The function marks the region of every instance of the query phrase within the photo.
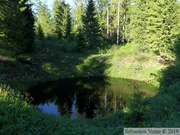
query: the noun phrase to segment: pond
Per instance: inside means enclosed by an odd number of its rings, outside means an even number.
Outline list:
[[[97,118],[105,116],[110,115],[118,111],[119,111],[128,106],[128,100],[133,93],[137,91],[146,96],[153,96],[155,93],[155,88],[151,85],[144,82],[137,81],[124,79],[104,77],[90,77],[86,78],[82,78],[64,79],[52,82],[43,83],[31,88],[29,91],[30,95],[33,99],[32,104],[36,106],[43,112],[59,116],[67,117],[71,119],[88,119]]]

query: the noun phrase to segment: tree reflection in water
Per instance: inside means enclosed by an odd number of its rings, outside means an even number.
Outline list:
[[[147,96],[152,96],[155,94],[154,87],[146,83],[138,81],[123,79],[104,77],[90,77],[88,78],[82,78],[66,79],[60,80],[53,82],[49,82],[37,85],[29,90],[30,95],[35,99],[32,102],[33,105],[37,105],[41,110],[47,113],[51,113],[55,115],[59,115],[71,118],[71,119],[82,118],[90,119],[100,117],[106,116],[114,113],[117,111],[121,110],[126,107],[128,103],[128,99],[133,92],[138,91],[143,93]]]

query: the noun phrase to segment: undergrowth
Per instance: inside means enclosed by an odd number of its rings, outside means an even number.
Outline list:
[[[179,98],[180,81],[178,61],[176,61],[176,65],[173,65],[170,60],[164,59],[150,52],[141,48],[137,45],[128,44],[128,45],[118,47],[114,46],[110,49],[106,50],[99,50],[98,54],[94,51],[88,51],[80,53],[72,53],[68,52],[64,53],[60,50],[53,51],[53,48],[49,49],[45,47],[45,49],[34,54],[29,55],[25,54],[15,58],[1,57],[0,64],[0,82],[4,84],[0,84],[0,134],[20,134],[57,135],[61,134],[63,135],[92,134],[96,135],[103,134],[123,134],[123,127],[178,127],[180,123],[180,113]],[[131,105],[124,109],[124,110],[113,115],[97,119],[89,120],[71,120],[66,118],[58,117],[42,113],[28,104],[26,99],[20,93],[24,94],[27,89],[33,85],[35,85],[39,82],[44,82],[50,80],[56,80],[62,78],[83,77],[90,76],[109,76],[114,77],[134,79],[148,82],[160,87],[159,93],[155,96],[151,98],[142,97],[137,92],[130,98]]]
[[[167,65],[160,63],[159,59],[160,57],[149,51],[143,49],[139,47],[141,45],[133,44],[125,44],[127,45],[119,46],[114,46],[110,49],[104,51],[100,51],[102,55],[103,54],[109,56],[108,63],[110,65],[104,72],[105,75],[114,77],[125,78],[133,79],[148,82],[156,86],[160,85],[159,84],[159,82],[157,81],[160,76],[159,75],[159,71],[160,71],[166,67],[167,67]]]
[[[70,135],[85,134],[90,135],[94,134],[97,135],[102,134],[106,135],[113,134],[122,134],[123,129],[122,124],[123,126],[123,120],[118,118],[123,116],[122,114],[116,115],[112,117],[105,117],[100,120],[95,119],[93,120],[71,120],[66,118],[58,117],[51,115],[46,114],[39,111],[31,106],[27,104],[27,100],[26,98],[26,102],[21,95],[20,94],[20,93],[13,90],[8,86],[0,84],[1,95],[0,98],[0,134],[4,134],[8,135],[17,134],[28,135],[26,134],[39,135]]]

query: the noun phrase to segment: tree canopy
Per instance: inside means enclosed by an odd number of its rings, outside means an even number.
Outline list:
[[[31,8],[31,5],[27,3],[27,0],[17,0],[11,1],[5,0],[1,0],[0,3],[1,3],[0,8],[0,43],[1,47],[0,49],[4,49],[12,52],[16,54],[24,52],[27,52],[32,51],[32,44],[34,40],[34,19]]]
[[[91,0],[74,0],[76,6],[72,7],[63,0],[55,0],[52,10],[48,9],[46,3],[40,0],[33,4],[37,7],[32,9],[32,4],[27,0],[16,0],[12,1],[4,0],[0,0],[1,3],[0,8],[0,39],[1,49],[11,50],[13,53],[32,52],[34,39],[41,40],[52,39],[61,40],[65,40],[69,42],[75,42],[77,48],[92,49],[102,47],[102,44],[114,44],[121,45],[127,42],[139,44],[144,51],[151,51],[157,54],[169,53],[169,50],[172,50],[174,44],[179,38],[179,28],[180,24],[179,20],[180,12],[180,4],[178,0],[168,0],[170,1],[163,0],[140,0],[135,2],[132,0],[99,0],[95,1]],[[83,41],[77,41],[83,39]],[[36,39],[35,36],[35,31],[36,33]]]

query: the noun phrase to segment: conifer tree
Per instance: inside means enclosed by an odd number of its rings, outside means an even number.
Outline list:
[[[37,26],[41,26],[42,30],[44,34],[44,38],[52,37],[53,33],[52,26],[51,15],[49,10],[46,4],[46,3],[39,1],[38,5],[37,8],[38,6],[37,13],[38,18],[37,21]]]
[[[65,3],[64,1],[60,0],[56,0],[54,1],[53,14],[53,19],[54,29],[54,33],[55,37],[68,39],[69,37],[70,39],[71,29],[71,20],[70,9],[70,5]]]
[[[79,30],[82,29],[83,25],[83,19],[82,19],[85,14],[85,7],[82,1],[83,0],[76,0],[75,3],[76,5],[73,9],[72,15],[73,19],[72,24],[73,22],[73,24],[72,28],[74,33],[76,34],[79,33]]]
[[[44,38],[44,34],[42,28],[40,24],[38,24],[37,29],[37,39],[39,40],[43,40]]]
[[[25,52],[29,51],[28,52],[32,50],[32,46],[34,39],[34,31],[33,29],[34,21],[31,9],[31,7],[27,2],[27,0],[16,0],[12,1],[4,0],[0,0],[1,5],[0,6],[0,10],[1,18],[0,16],[1,21],[0,26],[0,40],[1,48],[3,48],[12,52],[13,53],[17,54]]]
[[[65,18],[66,16],[66,22],[65,27],[66,25],[65,29],[66,27],[65,38],[66,39],[70,39],[71,37],[72,26],[72,22],[70,10],[70,6],[68,3],[66,6],[66,13]]]
[[[146,22],[147,2],[149,1],[140,0],[136,2],[135,5],[131,5],[130,20],[130,26],[131,32],[130,30],[129,35],[131,42],[133,42],[141,44],[143,46],[145,45],[147,33],[146,32],[146,26],[147,26]]]
[[[96,48],[100,45],[100,27],[98,22],[97,15],[95,8],[95,6],[93,0],[89,0],[88,3],[86,10],[85,16],[84,16],[83,20],[85,32],[87,42],[88,46],[87,46],[89,49]]]
[[[169,1],[163,0],[165,1],[160,0],[156,3],[158,3],[159,9],[161,9],[160,17],[158,24],[158,28],[160,28],[156,33],[156,41],[158,42],[152,44],[151,47],[154,50],[160,54],[167,53],[169,53],[169,49],[171,50],[173,47],[175,43],[176,40],[177,42],[177,35],[178,37],[180,33],[179,28],[179,17],[178,19],[179,13],[179,5],[177,2],[177,0],[167,0]],[[154,12],[155,10],[157,15],[157,11],[155,8],[154,10]],[[154,19],[155,21],[155,18]]]
[[[85,31],[84,33],[83,29],[79,28],[78,32],[76,36],[76,49],[78,52],[82,52],[83,51],[87,48],[87,44],[85,34],[84,36]]]
[[[117,42],[116,41],[117,36],[117,32],[118,18],[118,1],[116,0],[111,0],[109,6],[109,35],[112,42],[113,43]]]
[[[35,21],[31,7],[32,5],[30,4],[26,5],[27,1],[28,0],[25,0],[23,4],[26,4],[24,5],[26,8],[22,13],[25,18],[26,25],[25,23],[24,28],[23,30],[25,43],[26,49],[25,47],[25,52],[32,52],[33,48],[33,43],[35,39],[35,32],[34,25]]]
[[[100,26],[101,31],[101,35],[104,37],[109,38],[109,6],[110,0],[97,0],[97,11],[99,12],[97,12],[99,24],[101,27]]]
[[[170,1],[162,0],[157,0],[147,1],[141,0],[135,3],[135,5],[131,6],[130,25],[129,24],[130,28],[129,36],[131,41],[137,43],[141,45],[143,49],[150,50],[158,54],[167,53],[168,53],[169,48],[172,48],[172,46],[177,39],[178,33],[180,32],[176,30],[179,29],[179,24],[178,15],[179,5],[176,0],[168,0]]]
[[[61,29],[63,17],[63,11],[62,2],[60,0],[56,0],[54,1],[53,12],[53,26],[54,24],[53,30],[54,36],[57,38],[61,38],[62,36],[62,30]]]
[[[128,34],[129,30],[128,25],[130,22],[130,18],[129,14],[131,3],[131,1],[129,0],[122,0],[120,7],[121,9],[120,16],[121,20],[120,21],[121,29],[120,31],[122,36],[121,38],[121,42],[124,43],[128,42],[129,39],[127,38],[129,38],[127,34]]]

